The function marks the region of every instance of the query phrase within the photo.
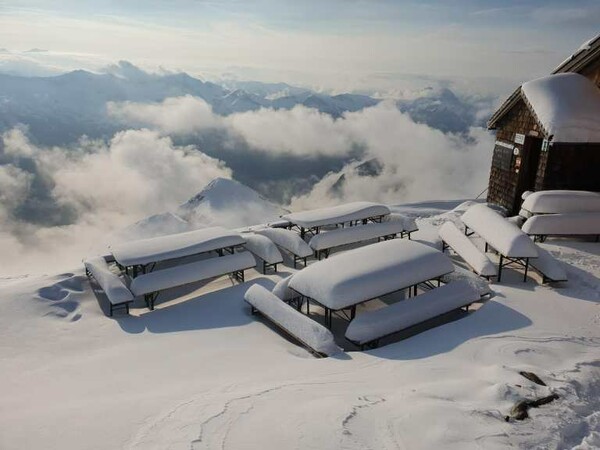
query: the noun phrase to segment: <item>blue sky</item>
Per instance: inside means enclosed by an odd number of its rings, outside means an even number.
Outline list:
[[[492,86],[496,83],[510,85],[547,73],[583,42],[600,32],[600,1],[511,1],[499,2],[468,0],[413,2],[382,0],[267,0],[249,1],[233,0],[211,1],[207,0],[55,1],[38,0],[0,1],[0,45],[11,52],[9,59],[49,65],[54,72],[78,67],[94,69],[123,58],[147,68],[163,67],[212,78],[223,76],[295,83],[336,90],[369,89],[390,90],[394,85],[403,86],[410,80],[433,78],[479,82]],[[32,48],[48,50],[45,55],[22,54]]]

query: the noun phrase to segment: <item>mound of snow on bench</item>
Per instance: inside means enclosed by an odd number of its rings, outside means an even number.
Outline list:
[[[141,275],[133,279],[130,286],[131,290],[136,296],[150,293],[220,276],[242,270],[251,268],[256,265],[256,261],[250,252],[246,251],[186,264],[168,268]]]
[[[390,214],[389,208],[384,205],[371,202],[353,202],[347,204],[288,214],[281,216],[281,218],[305,228],[310,228],[342,223],[369,218],[370,217],[384,216]]]
[[[600,193],[587,191],[557,190],[549,190],[547,191],[538,191],[527,196],[522,204],[521,209],[529,213],[536,214],[580,213],[581,212],[600,212]]]
[[[538,245],[538,258],[532,260],[531,265],[545,276],[549,281],[567,281],[567,273],[562,263],[554,258],[549,252]]]
[[[596,213],[579,213],[557,214],[539,215],[530,217],[522,226],[522,231],[530,235],[600,235],[600,212]]]
[[[404,233],[405,232],[411,233],[417,231],[418,231],[418,227],[414,218],[401,214],[395,213],[391,213],[383,218],[383,222],[398,222],[402,223]]]
[[[106,261],[101,257],[94,257],[84,261],[84,265],[87,270],[94,278],[103,290],[105,293],[109,301],[114,305],[122,304],[133,301],[134,299],[133,295],[123,282],[117,275],[110,271]]]
[[[295,232],[289,230],[277,228],[266,228],[257,230],[256,233],[265,236],[278,246],[286,250],[299,257],[306,257],[311,256],[313,252],[309,245]]]
[[[283,257],[275,244],[267,237],[259,234],[249,233],[243,233],[242,235],[246,242],[245,247],[246,249],[266,262],[270,264],[275,264],[283,262]]]
[[[467,264],[471,267],[480,275],[488,277],[497,275],[497,268],[488,257],[477,248],[473,242],[458,229],[454,223],[447,221],[439,229],[439,235],[441,239],[453,249],[455,250],[457,254],[463,258]]]
[[[459,266],[455,266],[455,270],[448,274],[444,275],[441,279],[442,282],[447,284],[459,281],[467,283],[477,291],[481,297],[488,295],[492,296],[493,292],[489,283],[489,282],[481,278],[475,274]]]
[[[272,321],[304,344],[318,353],[330,356],[343,351],[335,342],[333,335],[329,330],[286,304],[279,298],[260,285],[253,285],[246,292],[244,296],[245,301],[255,308]]]
[[[280,299],[284,301],[288,301],[298,297],[300,295],[289,288],[289,283],[293,275],[289,275],[276,283],[271,292],[275,295]]]
[[[495,249],[503,255],[508,257],[519,258],[532,258],[537,257],[537,252],[536,247],[529,237],[514,224],[484,204],[479,204],[471,207],[462,215],[461,219],[463,223],[473,230]]]
[[[313,250],[322,250],[359,242],[386,236],[395,235],[404,231],[403,222],[395,222],[372,223],[345,228],[341,228],[330,231],[323,232],[312,237],[308,244]]]
[[[380,309],[363,313],[357,316],[349,325],[345,334],[346,338],[355,343],[363,344],[391,334],[467,305],[480,299],[479,293],[465,281],[457,281],[431,290],[408,300],[402,301]]]

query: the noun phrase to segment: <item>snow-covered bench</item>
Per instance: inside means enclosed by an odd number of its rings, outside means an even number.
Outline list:
[[[252,314],[259,312],[265,317],[279,328],[299,342],[312,353],[317,356],[331,356],[343,351],[335,342],[333,335],[329,330],[290,306],[284,302],[279,298],[260,285],[253,285],[245,292],[244,299],[251,307]]]
[[[93,277],[104,292],[109,301],[110,310],[109,315],[112,316],[115,309],[125,309],[126,313],[129,314],[129,306],[134,300],[134,296],[117,275],[111,272],[105,259],[101,256],[83,260],[87,277]]]
[[[306,232],[313,234],[319,233],[320,228],[325,226],[347,224],[353,225],[361,222],[365,223],[369,221],[380,222],[384,216],[390,214],[390,210],[387,206],[380,204],[371,202],[359,201],[331,207],[327,207],[283,215],[281,217],[300,228],[302,238]]]
[[[289,287],[289,283],[293,275],[290,275],[286,277],[279,280],[273,288],[271,292],[275,295],[280,299],[285,302],[296,307],[300,311],[303,303],[302,297],[296,292]]]
[[[400,234],[402,238],[406,236],[411,240],[411,233],[418,231],[419,229],[414,218],[401,214],[396,213],[392,213],[383,217],[382,222],[398,222],[402,223],[403,230]]]
[[[155,271],[138,276],[131,281],[130,290],[136,296],[144,296],[147,306],[152,310],[159,292],[171,288],[214,278],[225,275],[232,275],[238,282],[244,282],[244,270],[255,267],[256,261],[250,252],[245,251],[239,253],[229,254],[221,257],[217,257]]]
[[[472,286],[479,294],[481,298],[487,297],[491,298],[494,294],[488,281],[461,267],[455,266],[454,271],[441,277],[441,282],[445,284],[453,283],[457,281],[465,282]]]
[[[351,342],[363,348],[374,348],[382,338],[392,335],[413,326],[463,307],[467,307],[480,299],[479,293],[467,283],[462,281],[457,281],[431,290],[410,299],[387,306],[374,311],[368,311],[357,316],[349,325],[344,336]]]
[[[537,245],[538,257],[531,262],[532,267],[538,271],[542,276],[542,282],[545,283],[549,281],[552,282],[562,282],[567,281],[567,274],[562,264],[557,260],[546,250],[538,246]]]
[[[283,257],[275,244],[267,237],[259,234],[249,233],[241,234],[246,241],[245,248],[257,257],[261,259],[263,272],[266,274],[268,268],[273,268],[276,273],[277,271],[277,265],[283,261]]]
[[[591,212],[600,213],[600,193],[587,191],[561,190],[547,190],[532,193],[525,197],[521,207],[524,217],[540,214],[561,214]]]
[[[263,228],[255,231],[256,233],[267,237],[279,247],[292,254],[294,261],[294,269],[297,265],[297,262],[303,260],[305,267],[307,262],[306,259],[313,254],[311,247],[295,232],[290,230],[278,228]]]
[[[312,237],[308,244],[315,252],[316,259],[321,259],[321,256],[329,257],[331,249],[342,246],[366,241],[374,239],[380,240],[381,239],[387,240],[395,237],[404,231],[404,224],[399,221],[390,221],[392,222],[372,223],[345,228],[340,228],[318,234]]]
[[[584,212],[580,213],[569,213],[537,215],[533,216],[526,220],[522,227],[522,231],[536,238],[543,242],[547,236],[596,236],[597,241],[600,236],[600,212]]]
[[[476,247],[474,243],[457,228],[453,222],[447,221],[439,229],[439,235],[442,241],[442,252],[448,247],[453,249],[477,274],[486,278],[495,277],[498,273],[496,267],[490,259]]]
[[[509,221],[494,210],[483,204],[479,204],[471,207],[462,215],[461,219],[465,226],[465,235],[471,229],[479,235],[485,241],[486,253],[489,245],[499,253],[498,276],[498,282],[501,282],[502,268],[510,264],[515,264],[524,267],[524,281],[526,281],[530,258],[536,258],[538,253],[535,245],[529,237],[514,224]]]

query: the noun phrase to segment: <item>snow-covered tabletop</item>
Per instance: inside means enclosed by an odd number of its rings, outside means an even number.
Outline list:
[[[600,212],[600,193],[587,191],[565,190],[546,190],[532,193],[526,197],[521,207],[524,211],[534,214],[582,213],[585,212]]]
[[[244,244],[245,241],[241,234],[221,227],[213,227],[188,232],[141,240],[110,246],[111,252],[118,263],[126,267],[153,263],[212,251]]]
[[[452,262],[446,255],[435,249],[415,241],[399,240],[391,240],[348,251],[311,265],[292,276],[288,286],[301,294],[311,298],[333,310],[343,309],[374,298],[415,285],[422,282],[437,278],[454,270]]]
[[[484,240],[505,257],[520,258],[534,258],[538,256],[536,248],[531,239],[516,225],[512,223],[485,204],[479,204],[471,207],[460,217],[464,224],[481,236]]]
[[[328,225],[337,224],[374,217],[385,216],[391,213],[387,206],[374,202],[362,202],[354,202],[332,207],[323,208],[283,215],[282,218],[292,223],[305,228],[313,228]]]

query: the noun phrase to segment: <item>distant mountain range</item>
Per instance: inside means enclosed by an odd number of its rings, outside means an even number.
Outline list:
[[[297,105],[313,108],[337,118],[349,111],[358,111],[377,104],[381,100],[364,95],[352,94],[328,95],[282,83],[238,82],[226,82],[222,85],[197,79],[184,73],[168,74],[156,74],[148,73],[127,62],[121,62],[104,73],[100,74],[79,70],[52,77],[26,77],[0,74],[0,132],[20,124],[28,125],[31,136],[39,143],[45,145],[63,145],[73,142],[83,135],[95,138],[107,138],[126,126],[107,115],[106,102],[160,102],[166,98],[187,95],[199,97],[211,105],[215,113],[224,115],[255,110],[262,108],[290,109]],[[461,99],[448,89],[437,91],[432,89],[422,97],[408,101],[398,101],[398,109],[408,113],[415,121],[425,123],[444,132],[463,133],[474,124],[476,109],[474,105]]]

